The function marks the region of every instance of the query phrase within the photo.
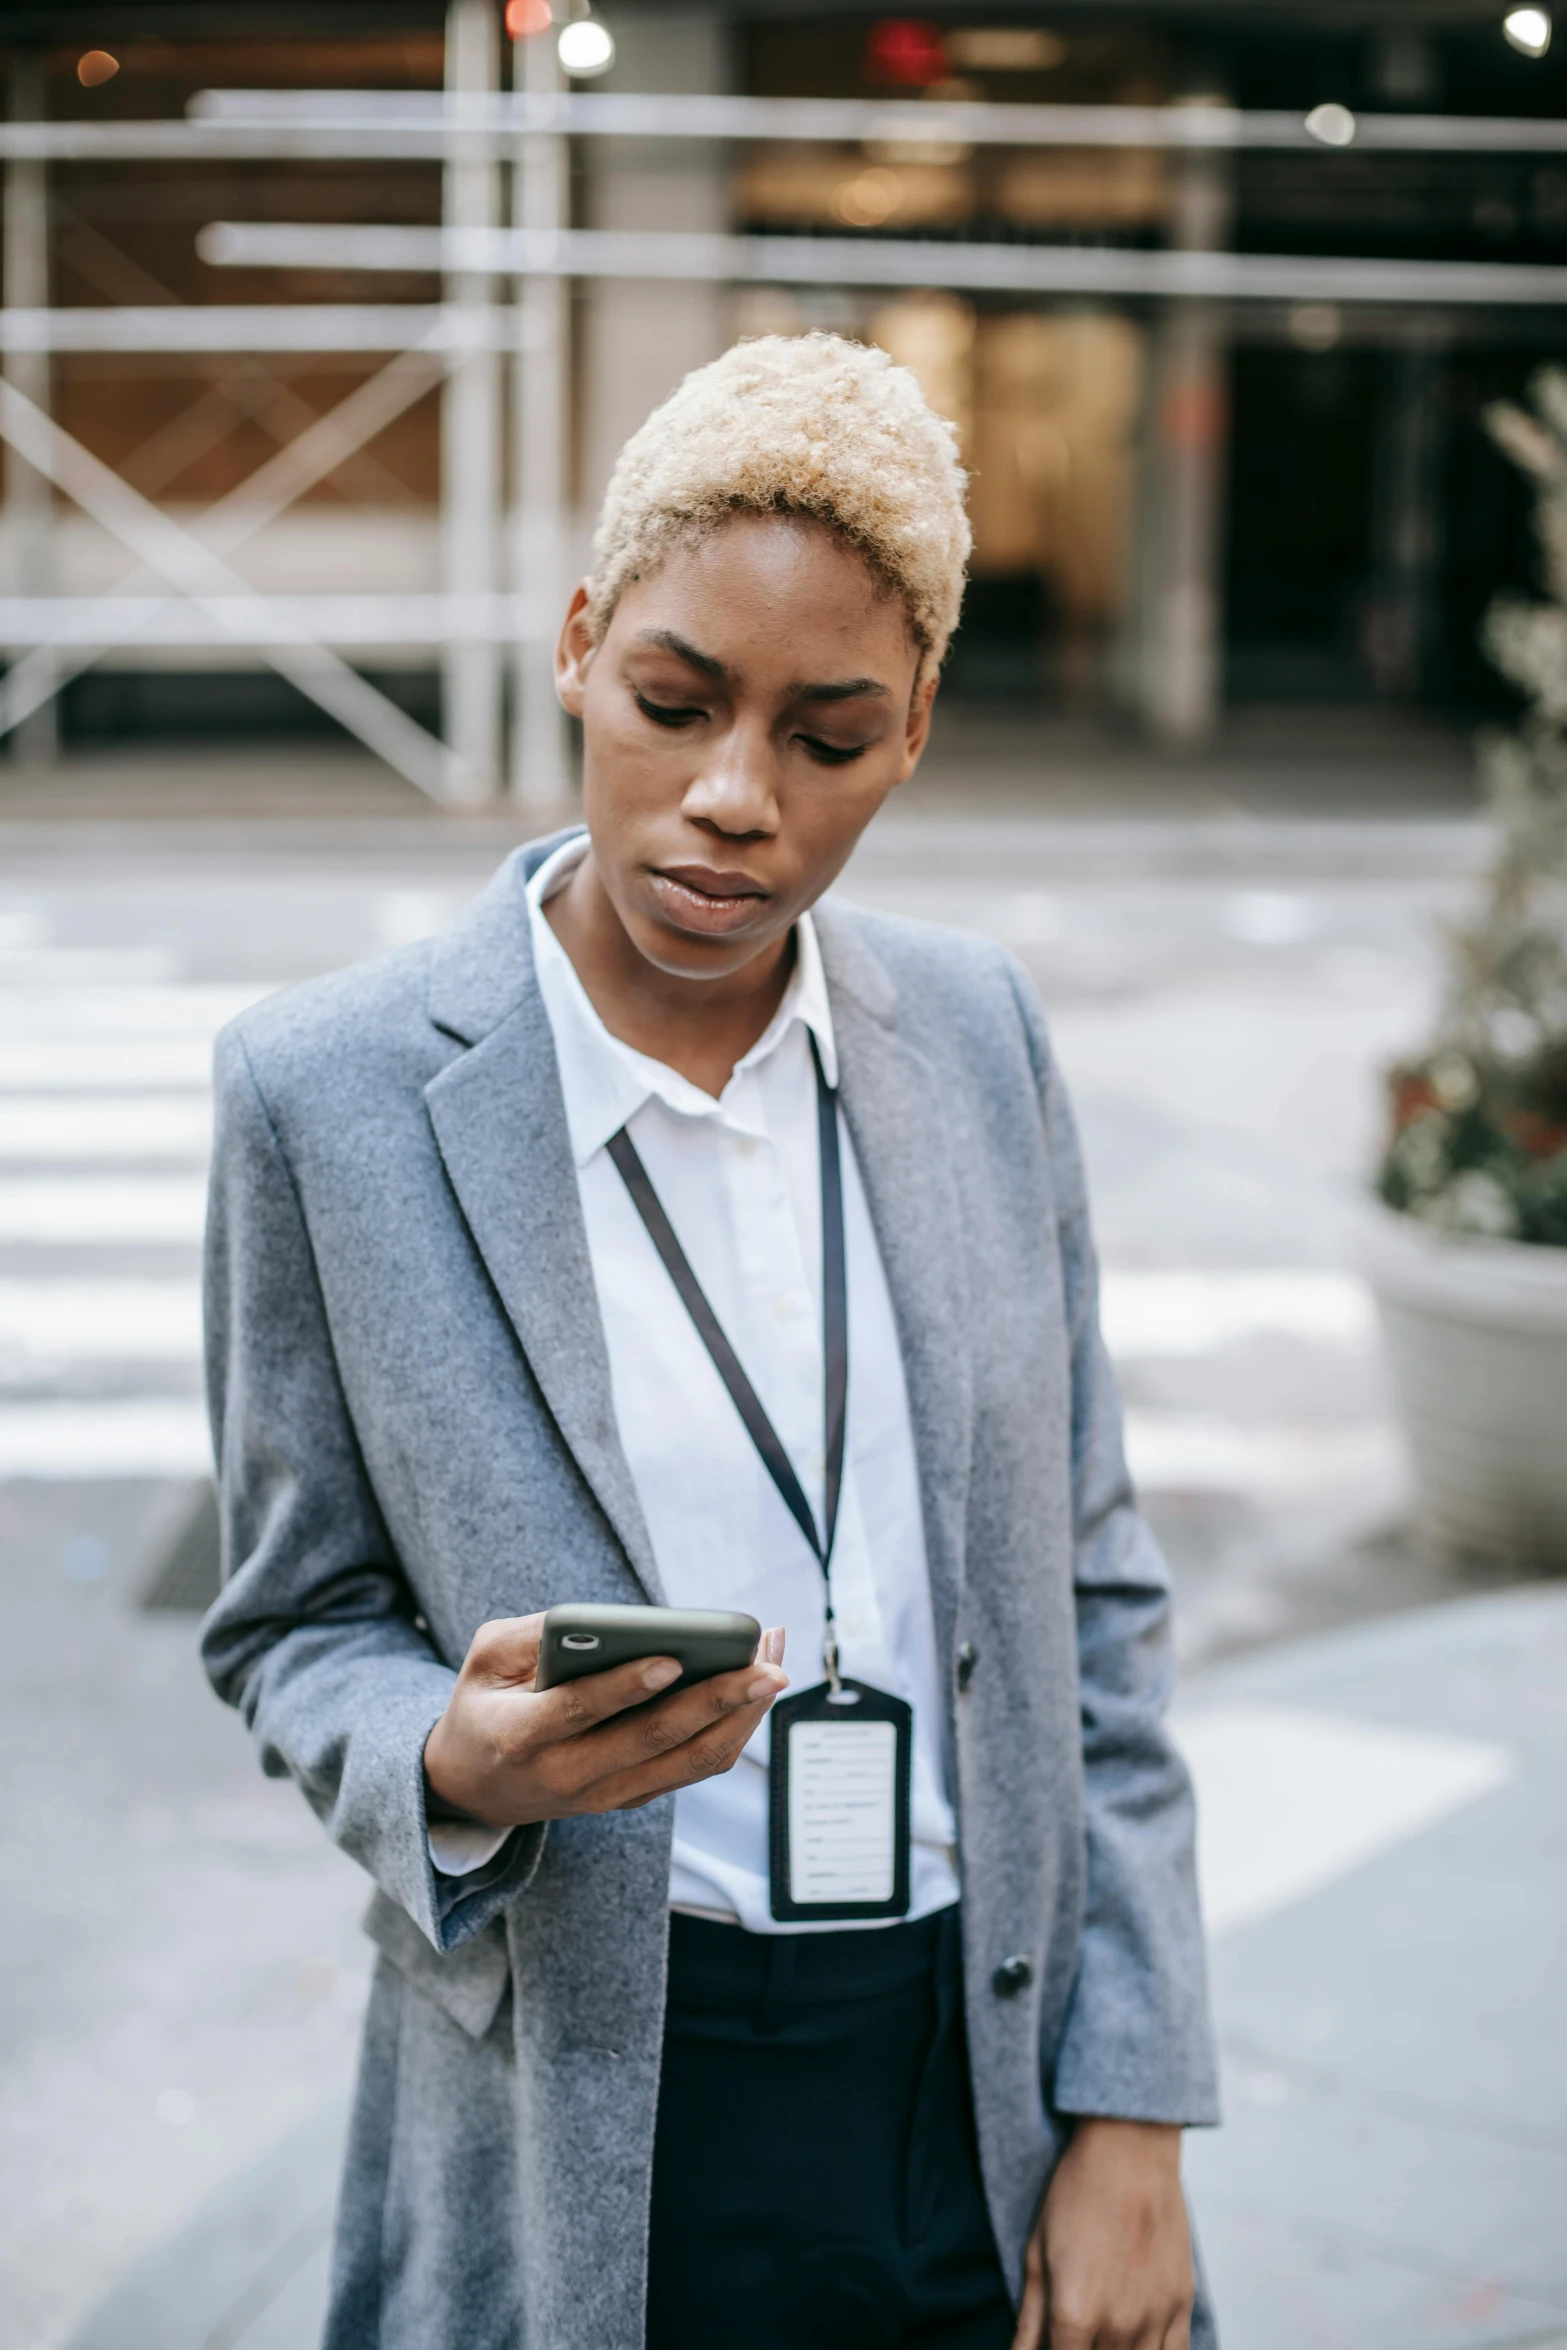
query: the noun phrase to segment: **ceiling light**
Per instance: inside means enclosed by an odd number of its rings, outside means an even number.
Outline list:
[[[118,60],[108,52],[101,49],[94,49],[86,52],[77,62],[77,78],[84,89],[99,87],[114,77],[120,69]]]
[[[588,17],[564,25],[558,38],[557,52],[561,66],[568,75],[579,78],[592,78],[607,71],[615,59],[615,44],[609,30],[598,20]]]
[[[1049,71],[1063,63],[1068,53],[1066,42],[1057,34],[1040,29],[1020,27],[973,27],[949,31],[945,36],[946,54],[960,70],[975,72],[1015,72]]]
[[[840,186],[834,194],[833,208],[839,218],[848,225],[859,228],[875,228],[887,221],[903,202],[904,188],[896,173],[888,169],[873,167]]]
[[[1325,355],[1337,346],[1342,336],[1342,317],[1338,305],[1324,302],[1296,304],[1288,313],[1287,327],[1290,339],[1297,349],[1315,355]]]
[[[1523,54],[1534,59],[1542,58],[1549,49],[1552,37],[1552,18],[1547,10],[1531,6],[1510,8],[1503,21],[1503,33],[1510,45]]]
[[[1334,101],[1315,106],[1305,118],[1305,128],[1311,136],[1322,144],[1334,147],[1346,147],[1353,143],[1357,129],[1355,117],[1348,108]]]

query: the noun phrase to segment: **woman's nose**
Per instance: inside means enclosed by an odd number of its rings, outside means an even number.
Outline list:
[[[747,834],[774,829],[777,818],[774,751],[766,729],[733,726],[711,746],[711,754],[686,790],[684,812],[691,818],[711,822],[730,834]]]

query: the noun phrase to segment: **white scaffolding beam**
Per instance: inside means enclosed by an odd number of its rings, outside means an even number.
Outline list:
[[[443,205],[451,255],[446,282],[447,304],[472,331],[448,375],[441,408],[441,527],[443,584],[449,598],[488,596],[496,585],[496,537],[501,475],[500,381],[495,351],[482,331],[494,308],[491,266],[481,255],[499,225],[499,166],[485,143],[460,135],[443,170]],[[500,669],[496,647],[484,636],[456,634],[447,640],[441,660],[445,735],[461,767],[464,797],[485,801],[495,794],[499,781]],[[466,102],[493,93],[498,73],[498,25],[490,0],[448,0],[446,40],[447,92],[455,101]]]
[[[40,158],[15,156],[5,163],[3,278],[5,304],[26,310],[45,309],[50,302],[47,164]],[[49,481],[12,448],[5,456],[5,526],[12,585],[31,594],[46,593],[53,584],[53,492]],[[56,681],[47,655],[40,654],[35,662],[44,686],[18,723],[18,750],[29,766],[51,765],[58,748]],[[47,350],[4,348],[4,379],[38,409],[47,414],[52,406],[51,356]],[[42,60],[24,52],[12,61],[9,95],[11,117],[34,120],[42,113],[44,86]]]
[[[254,600],[249,585],[191,534],[127,484],[9,383],[0,379],[0,437],[144,563],[223,626],[236,598],[244,605]],[[243,631],[237,641],[263,653],[269,664],[379,756],[433,798],[449,800],[464,798],[465,779],[453,754],[323,644],[260,645]]]
[[[785,142],[890,143],[1135,148],[1224,151],[1280,149],[1319,153],[1341,151],[1341,143],[1376,152],[1544,153],[1567,151],[1567,123],[1560,119],[1367,113],[1334,123],[1335,137],[1325,140],[1300,112],[1197,104],[1141,106],[878,100],[784,99],[698,94],[581,94],[500,98],[486,109],[470,108],[463,119],[497,138],[549,135]],[[434,93],[215,90],[199,93],[192,102],[187,130],[198,135],[222,128],[249,139],[261,136],[436,139],[449,133],[452,116]]]
[[[0,351],[149,354],[384,354],[419,346],[448,355],[475,348],[507,350],[515,340],[515,322],[505,310],[490,309],[476,315],[456,304],[254,304],[222,305],[127,305],[110,308],[0,308]]]
[[[11,122],[0,127],[0,159],[166,161],[444,161],[454,142],[478,137],[501,148],[528,135],[732,141],[922,144],[1077,148],[1344,151],[1314,135],[1299,113],[1208,106],[1118,107],[607,94],[513,95],[444,105],[438,93],[263,91],[199,92],[185,120]],[[1353,150],[1380,153],[1549,154],[1567,152],[1567,120],[1530,118],[1366,114],[1353,118]]]
[[[564,720],[555,692],[552,639],[563,588],[568,342],[567,288],[559,274],[526,270],[515,273],[514,297],[520,333],[514,362],[512,580],[519,599],[535,617],[516,642],[509,786],[512,796],[525,807],[558,807],[571,789]],[[553,239],[567,221],[567,152],[564,137],[548,134],[528,140],[512,172],[513,224],[526,237]],[[553,39],[544,34],[516,43],[513,57],[523,96],[549,99],[559,87]]]
[[[672,232],[505,229],[465,238],[437,228],[217,222],[201,231],[200,251],[212,265],[401,272],[452,266],[455,256],[529,276],[717,279],[725,282],[883,287],[938,286],[962,290],[1131,299],[1261,302],[1331,301],[1382,305],[1555,307],[1567,300],[1567,266],[1245,254],[1224,250],[1149,249],[806,235],[752,236]]]
[[[232,555],[439,381],[443,362],[417,346],[391,359],[329,411],[315,419],[235,489],[206,510],[198,525],[201,542],[213,554]],[[0,642],[30,647],[0,680],[0,736],[21,726],[74,676],[93,664],[103,651],[146,635],[155,642],[159,625],[178,625],[179,599],[163,599],[106,636],[90,616],[145,581],[148,567],[138,563],[106,598],[13,598],[19,632],[0,635]],[[61,645],[74,648],[64,657],[49,648]]]

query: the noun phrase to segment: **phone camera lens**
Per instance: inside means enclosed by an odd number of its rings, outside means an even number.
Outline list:
[[[581,1652],[595,1650],[600,1644],[599,1636],[591,1633],[576,1632],[563,1634],[562,1646],[569,1650]]]

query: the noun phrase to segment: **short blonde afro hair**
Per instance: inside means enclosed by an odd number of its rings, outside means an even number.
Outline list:
[[[830,333],[815,332],[802,337],[767,336],[740,343],[687,377],[626,443],[611,475],[594,538],[589,617],[596,638],[601,637],[628,582],[681,544],[692,544],[737,512],[792,513],[822,521],[859,549],[882,584],[903,602],[920,655],[920,682],[939,669],[958,618],[971,541],[956,430],[931,409],[914,375],[881,352]]]

